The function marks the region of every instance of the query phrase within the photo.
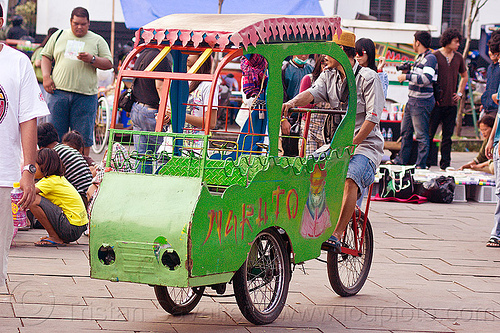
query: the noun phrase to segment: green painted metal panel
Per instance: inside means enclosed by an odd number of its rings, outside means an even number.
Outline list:
[[[105,174],[96,202],[93,208],[90,232],[91,277],[116,281],[124,281],[145,283],[159,285],[188,286],[188,261],[187,250],[189,225],[202,187],[200,178],[191,178],[170,176],[166,177],[151,175],[109,172]],[[105,265],[98,259],[98,250],[103,245],[109,245],[115,250],[116,260],[112,265]],[[162,264],[161,257],[165,251],[177,251],[181,264],[172,270]]]
[[[247,188],[235,184],[228,188],[221,197],[212,195],[204,187],[194,214],[190,236],[191,240],[191,255],[193,262],[192,276],[200,276],[237,270],[245,260],[251,244],[259,232],[267,228],[276,226],[284,229],[290,239],[293,249],[295,262],[301,262],[319,256],[321,244],[331,235],[336,224],[342,200],[344,182],[350,156],[347,149],[339,152],[340,157],[335,154],[325,163],[317,164],[310,160],[300,170],[292,165],[276,165],[280,159],[271,159],[268,169],[259,172]],[[307,200],[314,187],[312,176],[324,177],[324,194],[325,214],[315,220],[304,217],[308,211]],[[311,237],[304,231],[316,228],[317,234]],[[329,225],[325,228],[325,218],[327,218]],[[324,167],[324,175],[320,175]]]

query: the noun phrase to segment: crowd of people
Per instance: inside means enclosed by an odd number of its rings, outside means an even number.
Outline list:
[[[103,38],[89,30],[89,13],[85,8],[77,7],[71,13],[69,30],[50,29],[46,38],[35,52],[31,62],[19,52],[0,43],[0,138],[4,144],[0,149],[0,286],[5,282],[7,257],[13,230],[9,200],[11,185],[19,179],[24,192],[21,207],[29,210],[31,225],[39,224],[48,234],[36,242],[35,246],[63,246],[78,239],[87,229],[91,203],[104,173],[104,164],[94,162],[88,155],[92,144],[97,98],[97,69],[106,70],[113,68],[111,51]],[[419,31],[414,34],[413,49],[418,54],[410,70],[398,76],[400,82],[409,81],[409,93],[401,128],[401,151],[389,164],[408,164],[415,134],[418,145],[416,168],[429,168],[429,147],[440,125],[442,129],[440,169],[450,167],[452,138],[458,103],[465,93],[467,74],[463,57],[457,51],[463,38],[457,29],[447,29],[441,36],[441,48],[433,52],[430,48],[431,36],[427,31]],[[349,96],[345,69],[339,61],[329,55],[293,55],[282,66],[283,100],[281,126],[283,156],[316,156],[327,148],[342,118],[340,114],[302,113],[289,110],[298,107],[346,110]],[[341,245],[339,241],[362,193],[373,181],[384,152],[384,140],[379,125],[390,81],[383,69],[383,58],[377,66],[375,43],[367,38],[357,39],[353,33],[345,30],[340,36],[334,35],[333,40],[344,52],[354,73],[357,96],[357,107],[353,142],[356,147],[348,166],[340,215],[333,234],[321,248],[339,253]],[[493,63],[488,70],[488,82],[483,98],[482,115],[479,125],[485,140],[478,157],[461,167],[493,172],[500,164],[497,145],[500,138],[497,116],[499,84],[500,34],[494,34],[489,43],[490,57]],[[261,134],[267,133],[267,119],[265,93],[268,77],[266,60],[258,54],[241,56],[242,79],[241,88],[250,110],[240,127],[242,132],[249,130],[250,123]],[[184,128],[186,133],[201,133],[205,126],[216,128],[220,106],[230,106],[229,98],[215,98],[209,103],[211,82],[190,80]],[[134,102],[131,109],[133,128],[138,131],[155,131],[161,100],[163,80],[138,78],[133,81],[131,89]],[[187,58],[187,70],[209,75],[212,71],[212,57],[193,52]],[[146,155],[158,148],[163,137],[134,134],[134,146],[137,153]],[[134,70],[145,70],[160,52],[156,47],[141,52],[134,65]],[[246,135],[238,144],[248,150],[262,150],[264,136]],[[240,85],[232,74],[226,74],[217,85],[215,91],[238,90]],[[500,247],[500,200],[495,215],[495,226],[487,246]],[[153,163],[145,158],[139,165],[119,170],[130,172],[153,173]],[[171,60],[166,56],[153,70],[168,72],[172,70]],[[167,106],[164,122],[165,127],[171,122],[171,113]],[[227,111],[226,116],[229,123],[239,116]],[[125,150],[119,145],[113,145],[113,154]],[[4,24],[0,6],[0,26]],[[497,187],[500,188],[500,178],[497,174]],[[205,110],[208,104],[212,104],[212,110]]]

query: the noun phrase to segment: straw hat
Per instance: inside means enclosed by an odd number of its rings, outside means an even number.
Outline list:
[[[332,41],[339,45],[355,48],[355,41],[356,39],[355,34],[347,30],[343,30],[339,40],[337,33],[334,34]]]

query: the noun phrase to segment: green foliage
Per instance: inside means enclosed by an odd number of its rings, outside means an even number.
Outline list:
[[[22,5],[18,5],[15,9],[16,16],[17,15],[19,15],[23,17],[24,21],[24,25],[28,31],[29,34],[32,35],[34,34],[36,26],[36,2],[34,1],[28,1]]]

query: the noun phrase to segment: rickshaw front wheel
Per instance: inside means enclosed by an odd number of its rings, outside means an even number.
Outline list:
[[[331,286],[338,295],[345,297],[356,295],[362,288],[367,278],[371,265],[373,254],[373,233],[369,219],[366,223],[365,235],[362,241],[361,238],[363,227],[363,223],[365,216],[363,212],[356,208],[357,221],[356,225],[351,217],[344,236],[341,240],[342,246],[351,249],[356,249],[356,243],[363,242],[360,255],[355,256],[345,253],[336,254],[331,251],[328,252],[327,259],[327,270]]]
[[[268,229],[261,232],[254,241],[251,247],[245,262],[235,274],[233,278],[233,286],[237,303],[240,310],[246,319],[257,325],[268,324],[273,322],[280,314],[285,304],[288,292],[291,275],[290,262],[290,257],[285,242],[278,232],[274,229]]]
[[[160,286],[156,285],[154,289],[157,299],[164,310],[175,316],[187,314],[193,310],[200,301],[206,287],[185,288]]]

